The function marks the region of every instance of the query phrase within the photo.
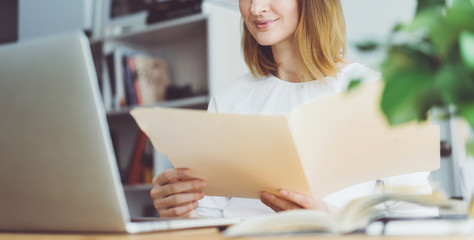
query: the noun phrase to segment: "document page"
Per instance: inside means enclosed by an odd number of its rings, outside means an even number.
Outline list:
[[[311,195],[308,184],[287,123],[285,116],[242,115],[232,114],[219,114],[196,110],[169,109],[157,108],[136,108],[131,113],[140,127],[149,137],[155,147],[158,151],[167,155],[175,168],[185,167],[190,168],[194,177],[201,178],[207,181],[206,195],[251,198],[259,198],[263,190],[276,193],[282,188],[292,189],[299,192]]]
[[[429,171],[439,168],[440,155],[439,144],[439,128],[427,122],[406,124],[401,126],[389,126],[382,114],[379,107],[381,88],[380,82],[365,84],[352,91],[331,95],[300,106],[286,116],[269,115],[220,114],[197,110],[150,108],[137,108],[131,111],[140,128],[148,135],[157,150],[167,155],[176,168],[186,167],[191,169],[193,176],[205,179],[208,184],[205,194],[212,196],[259,198],[261,191],[277,192],[283,188],[320,198],[342,189],[362,182],[421,171]]]
[[[294,109],[288,117],[290,126],[301,161],[314,196],[320,198],[339,190],[358,183],[410,173],[435,170],[440,166],[440,145],[439,126],[432,125],[429,121],[418,123],[414,122],[396,126],[390,126],[382,113],[380,106],[380,101],[382,86],[381,82],[371,82],[362,85],[351,91],[327,96]]]

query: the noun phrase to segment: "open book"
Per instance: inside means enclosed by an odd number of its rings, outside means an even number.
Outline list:
[[[286,115],[223,114],[196,110],[153,108],[136,108],[130,112],[142,130],[147,134],[158,151],[167,155],[176,168],[185,167],[190,168],[193,176],[207,180],[205,195],[252,198],[259,198],[262,191],[277,193],[283,188],[309,195],[319,199],[349,186],[371,180],[381,179],[392,176],[422,171],[429,171],[438,168],[440,159],[439,128],[428,123],[413,123],[397,127],[390,127],[379,109],[381,90],[381,82],[365,83],[354,90],[325,96],[309,103],[301,105]]]
[[[352,200],[343,207],[337,214],[333,216],[326,213],[312,210],[293,210],[280,212],[272,215],[268,215],[247,220],[230,227],[223,234],[228,237],[234,237],[256,235],[278,234],[315,232],[320,233],[340,234],[349,233],[364,228],[372,221],[384,217],[387,212],[381,206],[377,207],[378,204],[388,201],[401,201],[408,202],[425,206],[431,206],[445,208],[450,208],[452,204],[442,191],[435,191],[430,195],[420,195],[398,192],[374,194]]]

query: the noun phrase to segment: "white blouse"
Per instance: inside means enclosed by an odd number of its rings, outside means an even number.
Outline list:
[[[297,83],[288,82],[271,75],[260,79],[255,79],[251,74],[247,74],[230,83],[210,100],[208,111],[222,113],[261,114],[286,114],[298,105],[307,103],[328,94],[340,92],[346,90],[349,83],[352,79],[361,79],[365,81],[380,80],[381,74],[363,65],[356,63],[352,63],[341,69],[336,78],[332,77],[326,77],[318,81]],[[218,197],[206,197],[199,201],[199,206],[195,211],[200,215],[206,217],[228,217],[247,218],[274,213],[272,209],[263,204],[259,199],[253,199]],[[370,194],[374,192],[375,181],[370,181],[349,187],[329,195],[322,200],[326,203],[338,207],[342,206],[352,199]],[[420,187],[419,193],[431,193],[432,189],[428,181],[429,172],[421,172],[383,179],[385,185],[407,185]],[[406,203],[397,202],[384,206],[390,215],[405,216],[436,216],[438,212],[437,208],[428,208]]]

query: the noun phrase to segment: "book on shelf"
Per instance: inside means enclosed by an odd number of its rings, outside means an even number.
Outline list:
[[[151,184],[154,176],[154,149],[150,141],[147,141],[147,142],[142,158],[143,171],[142,176],[142,180],[144,184]]]
[[[413,193],[410,189],[401,191],[392,191],[377,193],[355,199],[349,202],[335,214],[312,210],[304,210],[304,209],[284,211],[272,215],[268,215],[247,220],[230,227],[223,232],[224,236],[229,237],[236,237],[262,235],[302,233],[344,234],[365,229],[372,222],[389,216],[381,204],[388,201],[398,201],[411,203],[427,207],[437,207],[449,209],[453,204],[443,192],[436,190],[431,194],[422,195]],[[418,217],[414,216],[412,218],[416,219]]]
[[[137,72],[132,72],[131,65],[133,66],[134,65],[129,63],[133,62],[133,56],[128,55],[124,55],[123,57],[122,55],[122,66],[123,70],[125,91],[126,105],[129,106],[133,106],[138,105],[137,91],[135,81],[137,80],[135,76]]]
[[[100,60],[101,61],[101,65],[106,69],[102,69],[99,73],[101,72],[102,73],[102,77],[100,80],[102,84],[102,88],[101,92],[104,105],[105,109],[107,110],[112,109],[113,105],[112,97],[113,95],[113,86],[111,86],[110,78],[111,78],[109,69],[107,69],[108,67],[108,55]]]
[[[105,55],[106,67],[105,67],[107,74],[105,75],[109,78],[105,79],[103,79],[104,82],[108,82],[110,87],[108,90],[111,93],[106,95],[102,94],[105,99],[107,96],[107,99],[103,101],[111,102],[110,103],[106,109],[109,110],[113,108],[116,108],[115,103],[116,90],[115,81],[116,77],[115,76],[116,73],[115,68],[115,52],[112,52]]]
[[[379,105],[382,88],[382,81],[363,84],[351,91],[327,95],[311,102],[299,106],[286,115],[268,115],[221,113],[212,113],[200,110],[194,110],[138,107],[130,111],[138,125],[149,137],[157,151],[167,155],[175,168],[190,168],[194,177],[205,179],[208,183],[204,194],[212,196],[259,198],[262,190],[278,194],[279,189],[288,189],[320,199],[339,190],[363,182],[416,172],[433,170],[439,168],[440,160],[439,127],[426,122],[412,123],[394,127],[390,126],[381,112]]]
[[[123,50],[121,48],[117,48],[113,51],[114,63],[113,67],[114,75],[114,79],[111,79],[111,81],[114,81],[115,91],[115,95],[113,96],[114,102],[113,107],[118,108],[126,106],[126,99],[125,84],[123,66],[122,66],[124,54]]]
[[[136,103],[139,105],[142,105],[143,103],[142,90],[141,90],[139,85],[138,76],[136,68],[135,57],[131,57],[127,58],[128,62],[127,62],[131,76],[133,84],[133,87],[136,99]]]
[[[146,146],[148,139],[146,135],[141,131],[139,131],[136,138],[135,145],[132,152],[130,159],[128,170],[127,179],[127,184],[132,185],[140,184],[142,183],[144,167],[142,161],[143,156]]]
[[[110,5],[110,13],[109,13],[111,18],[115,18],[123,16],[128,15],[142,11],[146,10],[146,6],[145,1],[141,0],[140,1],[134,0],[111,0]]]
[[[180,17],[188,16],[188,15],[200,13],[202,11],[201,7],[202,3],[202,0],[182,0],[178,1],[160,0],[149,0],[145,1],[148,11],[147,23],[150,24],[162,21]]]
[[[141,130],[137,135],[134,148],[133,148],[129,163],[128,172],[127,177],[126,184],[130,185],[145,184],[149,184],[152,182],[153,174],[153,160],[154,162],[153,153],[153,148],[150,143],[147,136]]]
[[[124,47],[117,47],[110,53],[105,56],[106,71],[103,75],[103,85],[107,84],[106,88],[102,91],[107,110],[114,109],[119,109],[126,106],[147,105],[166,100],[166,96],[167,90],[171,83],[169,76],[168,67],[165,60],[154,56],[150,56]]]

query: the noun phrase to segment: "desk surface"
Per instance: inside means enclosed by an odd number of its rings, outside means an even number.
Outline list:
[[[136,240],[157,240],[161,239],[172,240],[186,240],[190,239],[195,240],[214,240],[235,239],[244,240],[242,239],[255,240],[264,240],[273,239],[270,237],[236,238],[224,238],[216,228],[204,228],[206,229],[188,230],[174,231],[155,233],[133,234],[78,234],[50,233],[46,234],[30,233],[0,233],[0,240],[47,240],[110,240],[114,239],[121,240],[129,239]],[[415,240],[445,240],[474,240],[474,235],[470,236],[438,236],[434,237],[430,236],[422,237],[394,237],[380,236],[376,237],[360,235],[336,236],[327,236],[308,235],[304,236],[280,237],[274,237],[281,240],[288,239],[310,239],[351,240],[362,240],[367,239],[374,240],[378,239],[393,240],[399,239],[408,240],[414,239]]]

